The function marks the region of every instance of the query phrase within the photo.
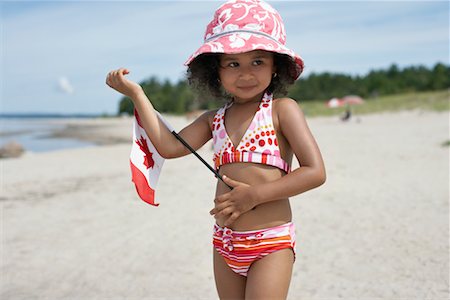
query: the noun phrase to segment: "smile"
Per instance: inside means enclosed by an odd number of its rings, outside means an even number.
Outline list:
[[[236,88],[246,90],[256,88],[257,86],[258,85],[254,85],[250,86],[239,86]]]

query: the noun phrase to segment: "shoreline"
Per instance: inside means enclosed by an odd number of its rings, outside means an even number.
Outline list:
[[[97,145],[114,145],[118,144],[131,143],[132,120],[118,119],[106,120],[98,119],[89,120],[78,122],[67,122],[63,128],[55,131],[45,136],[47,138],[51,138],[55,139],[62,138],[69,138],[93,143]],[[129,126],[128,134],[123,126]]]
[[[12,142],[21,144],[21,138],[25,139],[27,143],[49,141],[53,146],[46,150],[33,151],[32,149],[24,147],[25,153],[35,153],[52,152],[67,149],[83,148],[89,146],[101,146],[110,145],[131,144],[132,140],[132,127],[133,117],[122,117],[100,118],[95,117],[93,118],[65,118],[43,119],[19,119],[25,123],[37,124],[46,129],[18,129],[6,131],[0,131],[0,141],[4,140],[0,148]],[[191,120],[186,117],[167,115],[163,116],[175,129],[180,130]],[[59,140],[73,141],[72,146],[65,146],[59,149],[54,145]]]
[[[38,120],[44,124],[62,126],[58,129],[55,129],[48,133],[40,135],[39,139],[71,139],[77,141],[90,143],[92,145],[82,145],[78,147],[93,146],[102,146],[109,145],[130,144],[132,140],[132,127],[133,117],[113,117],[111,118],[67,118]],[[364,119],[370,119],[384,116],[395,115],[408,115],[417,116],[429,114],[434,114],[439,115],[444,114],[449,115],[448,111],[439,112],[414,109],[416,110],[408,110],[367,114],[355,114],[350,121],[346,122],[341,121],[339,115],[329,116],[320,116],[306,117],[308,121],[328,120],[328,122],[334,122],[338,125],[354,124],[364,122]],[[181,129],[192,121],[189,117],[170,115],[162,116],[177,130]],[[18,130],[9,132],[0,132],[0,137],[6,138],[13,137],[17,134],[25,134],[34,133],[30,130]],[[50,148],[48,151],[58,151]],[[25,149],[26,152],[35,152]],[[38,151],[42,153],[47,151]]]

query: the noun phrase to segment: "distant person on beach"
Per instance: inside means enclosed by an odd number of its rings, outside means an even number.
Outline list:
[[[204,43],[186,62],[188,79],[194,88],[208,91],[210,95],[227,101],[223,107],[203,113],[178,134],[197,150],[212,138],[214,146],[214,164],[224,182],[217,180],[216,194],[210,214],[216,218],[213,233],[213,254],[215,281],[220,299],[285,299],[288,293],[295,256],[295,232],[289,198],[322,185],[326,178],[324,164],[317,144],[296,101],[286,97],[273,97],[286,94],[286,88],[299,77],[303,70],[303,59],[285,46],[285,31],[281,16],[269,5],[263,1],[234,0],[225,3],[217,9],[212,20],[207,27]],[[177,158],[190,153],[171,133],[160,120],[141,86],[125,77],[130,71],[124,68],[109,72],[106,81],[110,87],[131,98],[149,137],[160,154],[166,158]],[[299,162],[300,168],[291,171],[293,154]],[[184,199],[184,201],[205,201],[201,199]]]
[[[349,121],[352,115],[350,106],[347,106],[345,111],[342,117],[341,116],[341,120],[345,122],[345,121]]]

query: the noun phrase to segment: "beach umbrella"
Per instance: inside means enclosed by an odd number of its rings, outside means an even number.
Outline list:
[[[340,99],[336,98],[334,98],[330,99],[327,103],[327,106],[331,108],[334,108],[344,106],[344,102]]]
[[[352,111],[350,106],[355,105],[359,105],[364,103],[364,101],[361,97],[354,95],[349,95],[340,99],[338,98],[333,98],[329,100],[326,104],[329,108],[346,107],[345,113],[340,120],[344,121],[348,121],[351,117],[352,115]]]
[[[354,95],[349,95],[344,97],[340,100],[343,102],[343,105],[359,105],[364,103],[364,101],[361,97]]]

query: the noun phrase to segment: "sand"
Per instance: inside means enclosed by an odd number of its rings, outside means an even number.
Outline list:
[[[209,214],[214,193],[214,177],[192,156],[166,161],[157,190],[158,207],[153,207],[139,200],[131,182],[128,162],[131,120],[126,119],[67,121],[68,130],[55,135],[77,137],[97,141],[103,146],[39,153],[28,153],[21,158],[1,160],[1,294],[0,299],[217,299],[212,269],[211,231],[214,220]],[[362,116],[347,123],[340,122],[338,117],[310,118],[308,122],[319,144],[326,163],[328,179],[324,186],[291,199],[298,237],[297,256],[288,299],[449,299],[449,148],[440,145],[449,139],[449,113],[410,111]],[[188,122],[182,117],[168,117],[175,129],[180,129]],[[207,145],[198,152],[209,161],[213,155]]]

